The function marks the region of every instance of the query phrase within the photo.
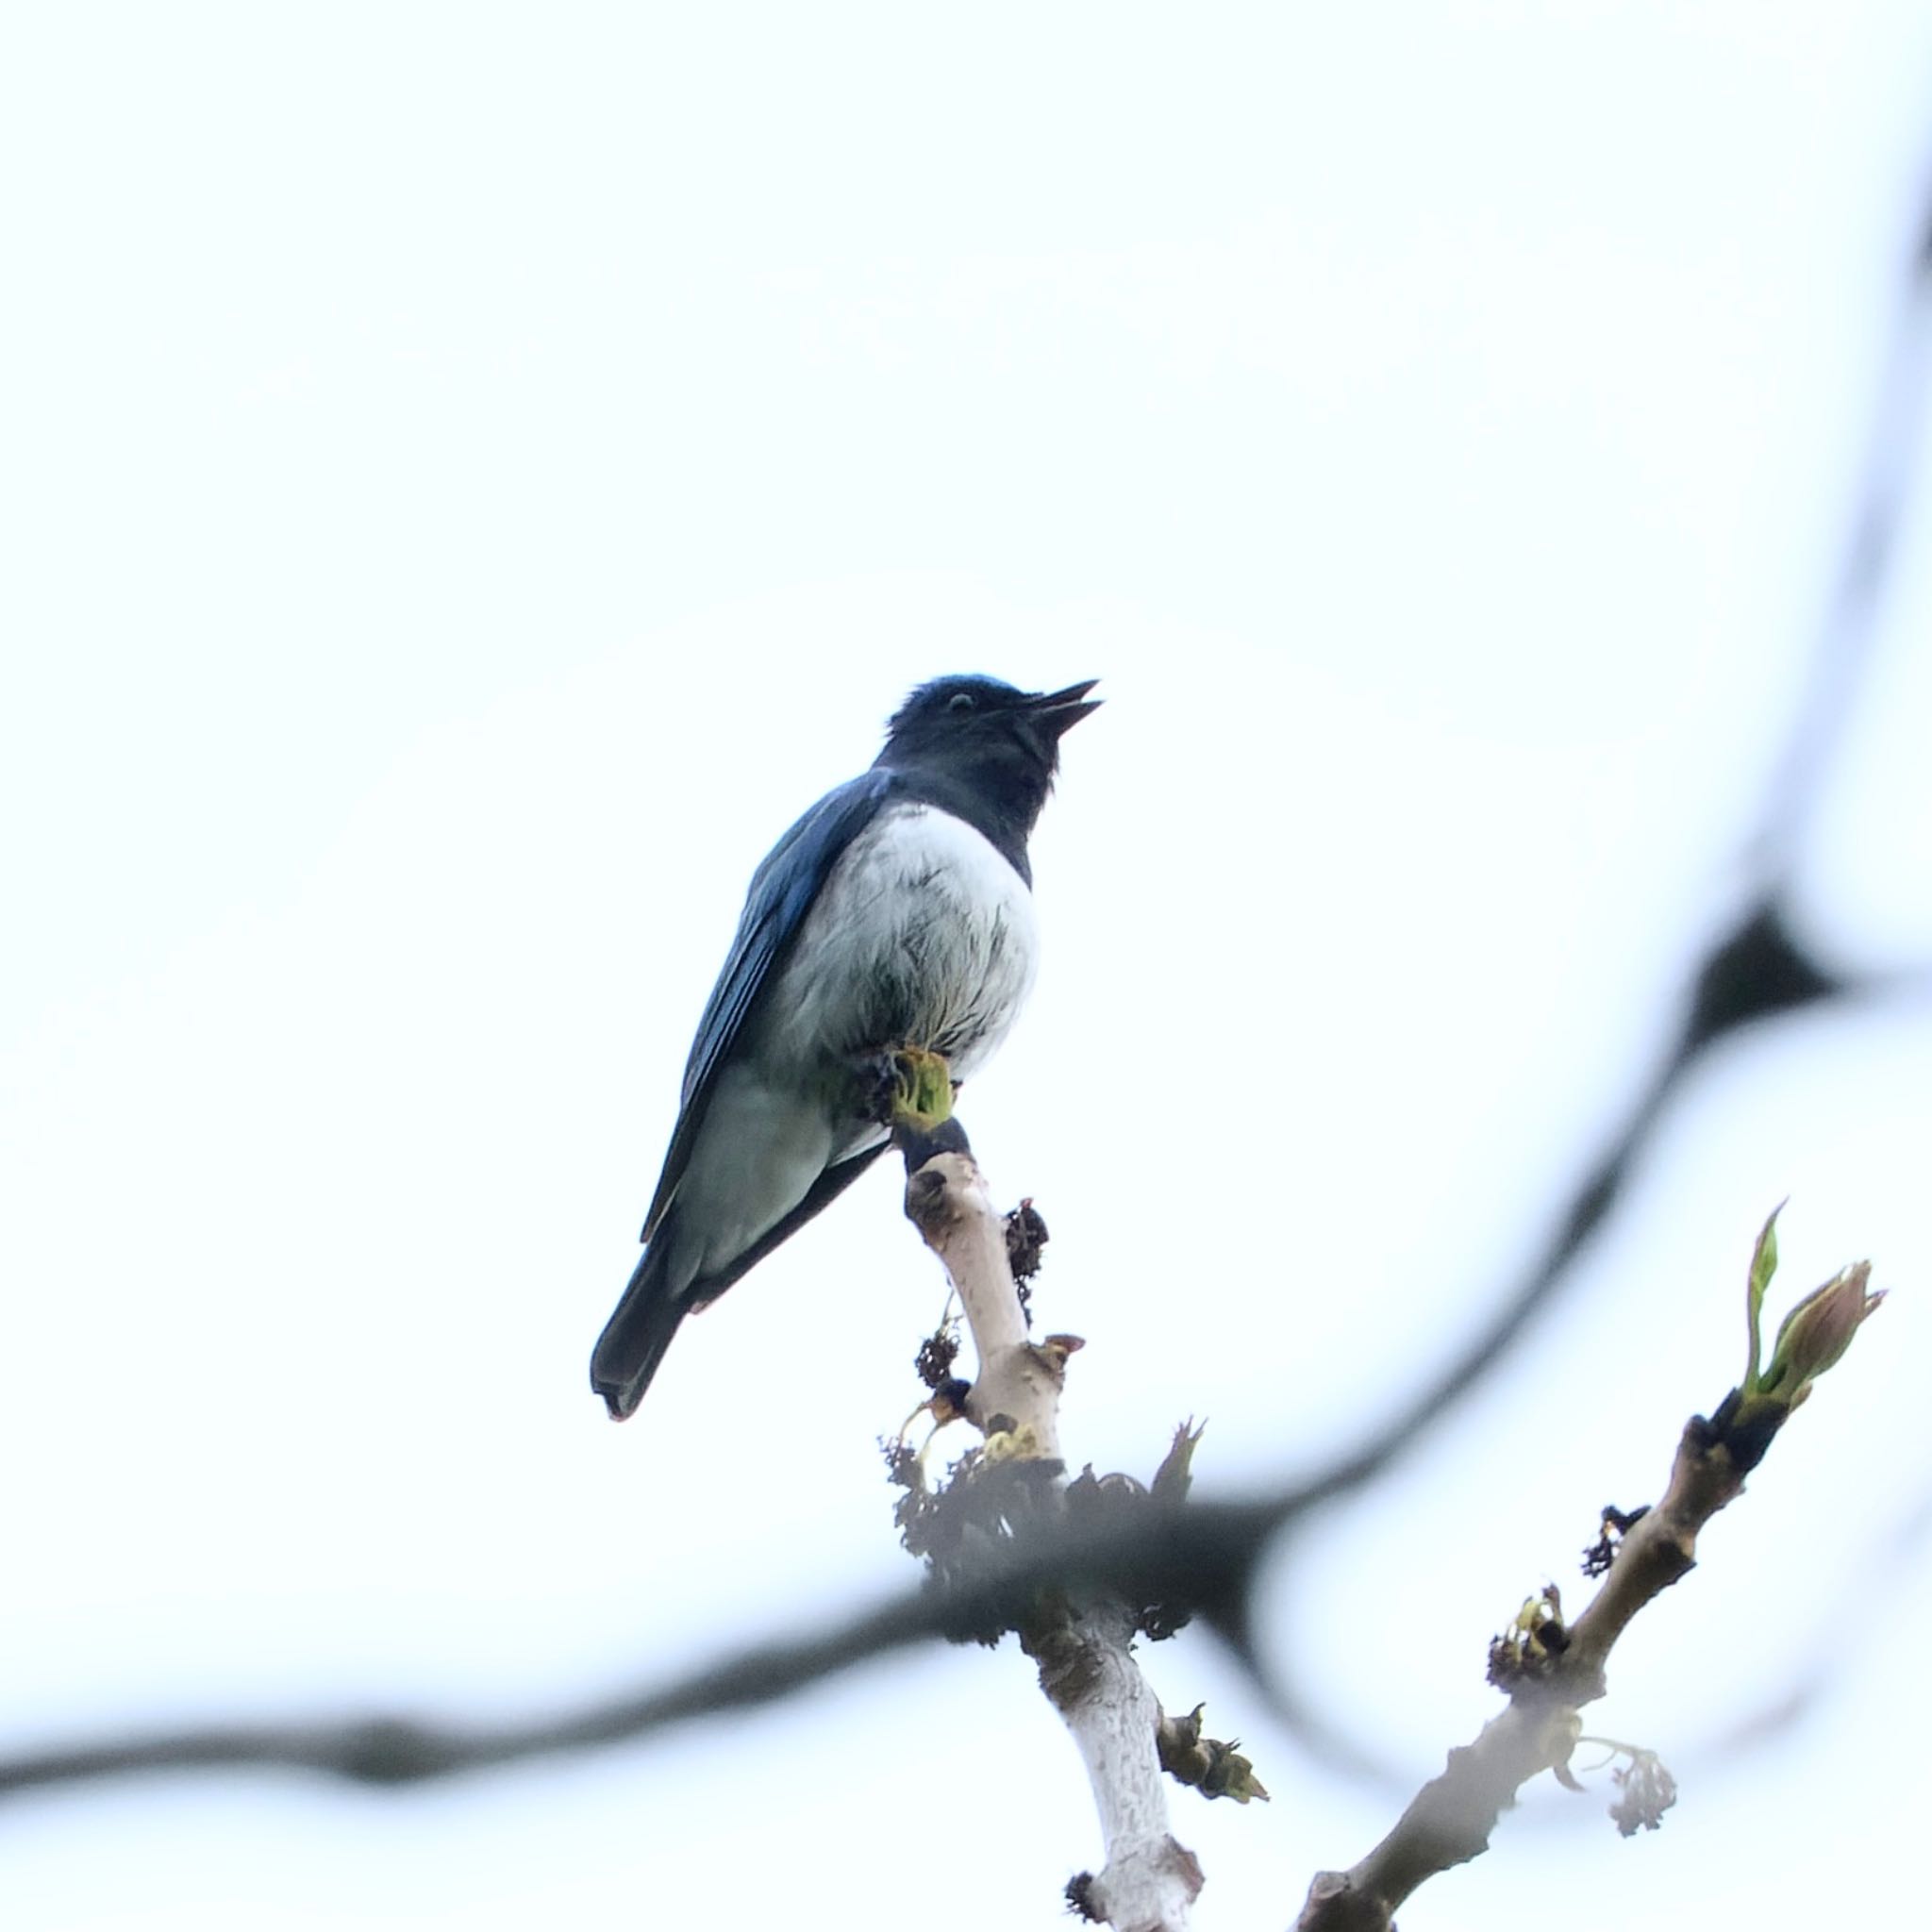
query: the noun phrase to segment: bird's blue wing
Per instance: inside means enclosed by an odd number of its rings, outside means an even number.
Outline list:
[[[760,997],[787,956],[810,908],[840,857],[882,806],[897,782],[895,773],[876,768],[826,794],[786,832],[754,874],[734,942],[698,1025],[686,1070],[679,1115],[641,1239],[649,1241],[668,1208],[687,1165],[715,1083]]]

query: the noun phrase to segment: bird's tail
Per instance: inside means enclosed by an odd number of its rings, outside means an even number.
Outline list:
[[[594,1347],[591,1367],[591,1387],[606,1402],[610,1419],[620,1421],[631,1415],[640,1404],[690,1305],[668,1291],[656,1259],[670,1244],[655,1240],[646,1248],[620,1301]]]

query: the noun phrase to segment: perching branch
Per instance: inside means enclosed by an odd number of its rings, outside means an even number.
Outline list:
[[[957,1474],[943,1507],[957,1535],[976,1532],[973,1550],[981,1561],[1000,1561],[1017,1528],[1052,1538],[1069,1513],[1057,1409],[1074,1338],[1032,1341],[1008,1256],[1007,1230],[960,1132],[957,1150],[928,1155],[920,1136],[901,1136],[908,1169],[906,1211],[946,1271],[972,1330],[978,1371],[964,1402],[965,1414],[986,1436],[986,1450]],[[1106,1855],[1103,1869],[1074,1879],[1068,1895],[1082,1917],[1128,1932],[1185,1932],[1203,1879],[1198,1860],[1172,1834],[1158,1741],[1163,1714],[1132,1653],[1141,1619],[1127,1602],[1111,1593],[1052,1591],[1031,1600],[1014,1624],[1044,1690],[1079,1749],[1096,1801]],[[915,1460],[907,1474],[913,1506],[927,1502]],[[937,1549],[927,1552],[936,1577],[947,1574]],[[926,1516],[941,1514],[941,1499],[931,1499]],[[920,1520],[902,1506],[902,1526]]]
[[[985,1183],[969,1151],[937,1153],[908,1174],[905,1210],[944,1269],[959,1299],[974,1339],[978,1369],[966,1402],[966,1416],[985,1436],[1007,1438],[1008,1451],[1042,1462],[1058,1462],[1058,1407],[1067,1357],[1078,1343],[1071,1337],[1038,1344],[1029,1340],[1027,1323],[1008,1260],[1005,1219],[993,1209]]]

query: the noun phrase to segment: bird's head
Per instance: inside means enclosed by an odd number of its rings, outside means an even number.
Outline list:
[[[890,722],[881,763],[951,764],[963,771],[989,766],[1022,768],[1041,780],[1041,796],[1058,767],[1059,737],[1100,704],[1086,697],[1098,680],[1087,680],[1052,692],[1027,692],[991,677],[961,675],[938,678],[914,690]]]

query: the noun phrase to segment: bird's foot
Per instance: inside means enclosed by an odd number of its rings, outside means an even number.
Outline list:
[[[957,1090],[944,1057],[931,1050],[909,1045],[871,1056],[860,1065],[864,1117],[887,1130],[906,1162],[908,1175],[939,1153],[970,1154],[970,1143],[952,1102]]]
[[[954,1088],[945,1058],[927,1049],[908,1045],[882,1056],[877,1100],[881,1124],[928,1137],[951,1118]]]

